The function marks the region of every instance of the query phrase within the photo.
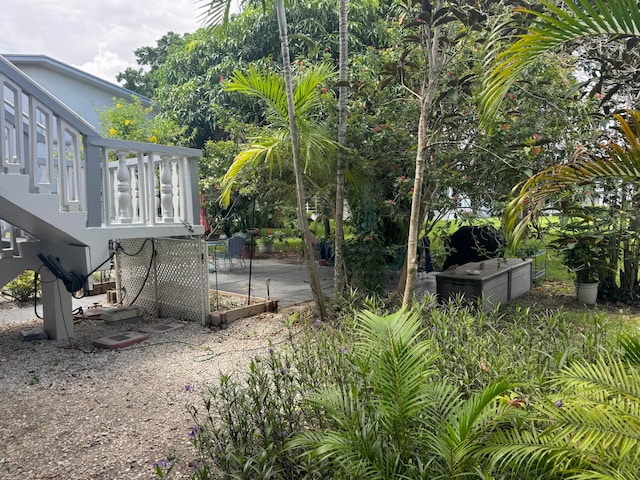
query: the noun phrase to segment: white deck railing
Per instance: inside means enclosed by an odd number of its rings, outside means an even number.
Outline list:
[[[30,192],[36,194],[58,194],[60,212],[87,212],[87,227],[113,227],[199,224],[199,198],[197,192],[197,162],[201,154],[200,150],[103,138],[86,122],[0,56],[0,85],[3,100],[0,112],[0,175],[20,174],[29,176]]]
[[[199,151],[189,149],[107,139],[92,139],[91,144],[101,150],[101,172],[103,197],[102,208],[102,225],[109,226],[143,225],[147,226],[177,224],[190,226],[199,223],[199,199],[197,195],[197,165]]]

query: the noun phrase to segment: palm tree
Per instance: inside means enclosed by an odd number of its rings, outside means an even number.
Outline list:
[[[636,0],[563,0],[565,9],[556,6],[556,2],[541,0],[540,2],[551,14],[517,6],[516,11],[532,15],[536,20],[517,41],[494,58],[489,59],[487,73],[480,96],[480,105],[481,121],[485,126],[496,116],[508,90],[523,74],[527,69],[546,54],[557,50],[571,42],[591,37],[605,36],[611,38],[640,36],[640,12]]]
[[[345,478],[389,479],[404,478],[462,478],[473,473],[477,466],[475,456],[480,450],[481,442],[492,429],[493,420],[500,413],[496,408],[497,399],[513,386],[508,382],[498,381],[464,400],[455,387],[430,380],[435,371],[432,365],[431,344],[421,338],[422,321],[418,312],[401,310],[388,316],[380,316],[370,312],[360,313],[356,329],[357,341],[354,354],[363,374],[361,382],[357,385],[324,388],[310,398],[312,403],[326,413],[329,427],[323,430],[300,432],[289,445],[304,448],[308,454],[335,469],[337,477],[342,469]]]
[[[310,278],[310,283],[320,318],[326,318],[326,308],[313,251],[312,238],[306,216],[306,200],[303,182],[303,168],[301,160],[300,139],[296,117],[296,100],[294,96],[290,60],[286,14],[284,0],[275,0],[276,13],[278,21],[281,44],[283,66],[284,88],[286,102],[293,166],[296,182],[297,206],[298,225],[302,233],[303,237],[305,256]],[[215,21],[219,21],[224,18],[225,23],[228,19],[231,0],[210,0],[205,6],[205,18]],[[263,7],[266,2],[262,0]]]
[[[291,131],[286,85],[282,76],[272,72],[262,71],[250,66],[246,73],[235,71],[224,88],[230,91],[234,91],[257,98],[264,104],[266,116],[271,125],[265,128],[262,136],[253,140],[248,146],[236,156],[221,182],[221,199],[224,204],[229,204],[233,184],[242,171],[250,171],[266,163],[273,169],[276,165],[282,169],[283,159],[292,157],[295,148]],[[302,176],[302,170],[305,166],[310,168],[322,160],[334,156],[339,145],[323,131],[323,126],[312,114],[319,107],[321,100],[319,87],[334,75],[333,69],[327,64],[320,64],[306,69],[291,87],[295,103],[294,108],[297,113],[295,124],[298,154],[299,172],[295,171],[296,160],[293,158],[294,174]],[[305,192],[297,188],[302,186],[302,177],[296,183],[298,203],[298,224],[308,227],[306,217]],[[305,252],[311,251],[312,267],[316,267],[309,233],[309,244],[305,243]],[[312,289],[316,287],[312,281]]]

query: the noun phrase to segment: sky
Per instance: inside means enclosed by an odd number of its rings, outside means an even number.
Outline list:
[[[195,32],[201,25],[198,19],[202,2],[197,0],[0,0],[0,54],[43,54],[109,81],[116,83],[115,75],[129,67],[137,68],[134,50],[146,46],[155,46],[157,40],[170,31],[180,34]]]

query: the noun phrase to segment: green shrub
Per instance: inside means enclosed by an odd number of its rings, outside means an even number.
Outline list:
[[[19,303],[25,303],[34,297],[36,293],[34,289],[34,279],[35,271],[29,270],[24,272],[8,283],[6,287],[12,297]],[[38,290],[40,286],[38,282]]]
[[[263,355],[257,356],[250,362],[248,371],[240,376],[222,375],[218,385],[209,387],[200,404],[190,405],[189,410],[197,426],[193,429],[192,441],[200,457],[194,478],[207,479],[220,470],[229,478],[262,478],[297,479],[304,478],[312,472],[321,473],[323,466],[310,464],[299,457],[303,450],[286,448],[288,440],[303,429],[324,424],[323,415],[316,409],[311,409],[302,401],[311,391],[339,380],[348,381],[355,369],[351,366],[344,336],[337,330],[317,320],[297,333],[292,329],[287,342],[266,347]],[[328,479],[330,472],[325,472]]]
[[[609,347],[610,328],[602,314],[579,317],[562,312],[535,313],[517,306],[485,313],[457,300],[438,306],[433,295],[426,295],[411,313],[385,314],[385,302],[372,296],[362,298],[353,290],[342,307],[345,316],[334,325],[311,321],[305,328],[292,327],[288,341],[267,348],[250,362],[248,370],[237,375],[223,375],[218,385],[209,387],[200,404],[189,406],[195,424],[192,441],[200,457],[194,478],[206,479],[214,477],[308,479],[325,478],[400,478],[471,478],[479,471],[488,472],[491,466],[475,455],[491,433],[487,428],[504,424],[503,409],[546,394],[546,379],[579,360],[594,360]],[[517,392],[508,392],[510,381],[520,385]],[[397,410],[406,397],[408,410]],[[358,308],[372,309],[371,313],[357,313]],[[393,388],[389,385],[404,376]]]

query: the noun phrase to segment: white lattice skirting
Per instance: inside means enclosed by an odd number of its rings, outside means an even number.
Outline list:
[[[206,243],[202,237],[189,239],[162,238],[158,239],[126,239],[118,241],[120,246],[116,254],[116,285],[118,292],[118,300],[125,306],[135,306],[143,308],[147,314],[162,318],[174,318],[187,321],[196,321],[207,326],[210,312]]]

